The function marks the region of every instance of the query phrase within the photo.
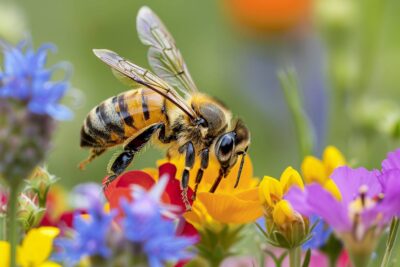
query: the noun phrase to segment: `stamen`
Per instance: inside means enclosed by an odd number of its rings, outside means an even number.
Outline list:
[[[383,193],[379,193],[379,194],[373,197],[373,199],[376,203],[380,203],[384,198],[384,194]]]
[[[366,194],[368,190],[368,186],[366,185],[362,185],[359,189],[360,194],[360,198],[362,206],[363,207],[365,207],[366,199]]]

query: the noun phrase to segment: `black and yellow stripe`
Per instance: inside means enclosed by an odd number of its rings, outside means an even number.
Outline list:
[[[108,147],[124,143],[126,139],[132,136],[136,133],[150,125],[155,123],[167,121],[166,101],[163,97],[151,90],[145,88],[141,88],[136,90],[131,90],[106,100],[93,109],[86,118],[82,127],[81,134],[81,147]]]

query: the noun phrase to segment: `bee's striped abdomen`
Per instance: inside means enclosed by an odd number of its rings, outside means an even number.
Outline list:
[[[166,121],[165,106],[165,99],[160,95],[148,89],[143,88],[135,90],[131,90],[106,100],[92,110],[85,119],[81,132],[81,147],[108,147],[123,143],[127,139],[144,128],[154,123]]]

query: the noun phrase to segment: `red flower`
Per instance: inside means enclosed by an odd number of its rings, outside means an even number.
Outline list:
[[[181,215],[186,210],[181,196],[180,181],[175,178],[177,169],[172,163],[165,163],[158,168],[158,177],[153,177],[147,172],[136,170],[126,172],[118,177],[108,185],[104,191],[106,198],[110,204],[110,208],[119,210],[119,216],[123,215],[119,205],[122,198],[132,201],[131,189],[129,188],[133,185],[137,185],[142,187],[145,189],[149,189],[157,182],[158,178],[167,175],[169,180],[164,193],[162,196],[162,203],[169,204],[180,207],[180,212],[176,215]],[[193,192],[189,188],[188,195],[190,200]],[[107,177],[103,181],[104,184],[107,178]]]
[[[49,212],[46,212],[40,224],[40,226],[52,226],[60,228],[61,230],[69,228],[73,228],[73,219],[76,214],[86,214],[87,212],[86,210],[80,209],[76,209],[78,210],[69,211],[62,213],[59,217],[55,219],[50,216]]]

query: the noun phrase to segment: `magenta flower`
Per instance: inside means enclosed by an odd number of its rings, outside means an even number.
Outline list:
[[[400,214],[400,150],[388,154],[382,165],[382,171],[374,170],[370,171],[364,168],[353,169],[346,166],[335,169],[331,177],[336,184],[341,194],[340,200],[336,198],[319,184],[309,184],[303,191],[299,188],[293,188],[285,197],[299,213],[308,216],[315,215],[319,216],[333,228],[338,237],[342,239],[351,255],[357,254],[368,262],[370,254],[375,247],[377,241],[382,232],[388,225],[391,219]],[[353,256],[354,266],[365,266],[365,262],[361,263],[356,262]]]

